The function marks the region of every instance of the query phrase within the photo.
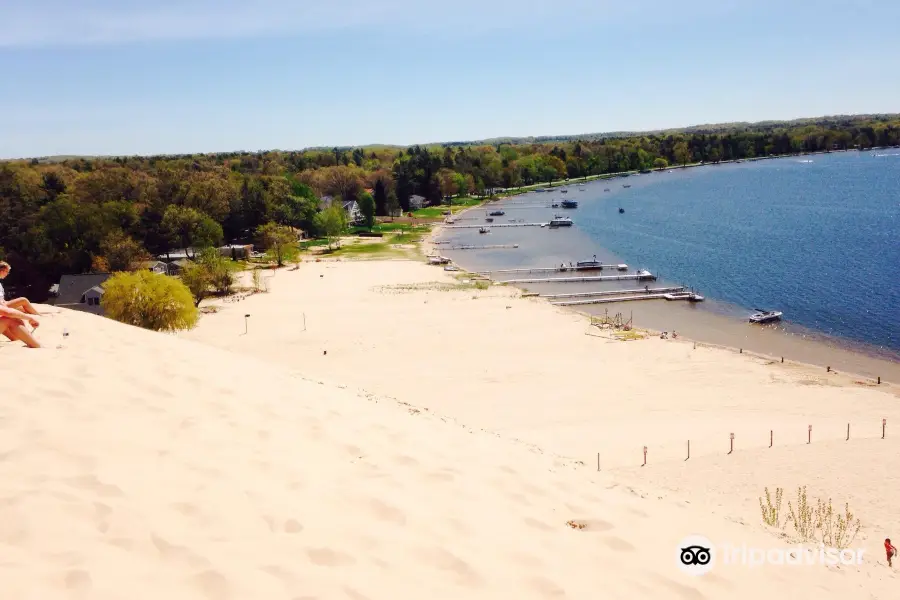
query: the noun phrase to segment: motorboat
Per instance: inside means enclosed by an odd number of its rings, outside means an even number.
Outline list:
[[[781,311],[764,311],[757,309],[757,312],[750,315],[749,320],[752,323],[765,323],[777,321],[781,319],[783,314]]]
[[[687,300],[691,296],[691,292],[676,292],[674,293],[667,293],[663,295],[663,298],[668,301],[683,300]]]
[[[626,264],[618,264],[616,267],[618,271],[623,272],[627,272],[628,268],[628,265]]]
[[[501,210],[494,210],[496,211],[491,211],[489,214],[489,216],[501,216],[505,215],[505,212]]]
[[[632,186],[629,184],[625,184],[624,183],[623,188],[629,188]]]
[[[573,221],[569,217],[557,215],[549,222],[549,227],[567,227],[573,225]]]
[[[606,188],[605,187],[604,192],[610,192],[610,189],[608,188]]]
[[[567,189],[563,189],[562,188],[561,193],[566,194],[568,193],[568,190]]]
[[[460,270],[459,267],[458,267],[454,265],[446,265],[444,268],[445,271],[458,271]]]
[[[441,256],[429,256],[429,264],[436,265],[445,265],[450,263],[451,261],[449,258]]]
[[[598,261],[595,254],[591,260],[577,261],[576,266],[580,269],[587,270],[598,269],[602,270],[603,266],[604,266],[602,262]]]
[[[618,210],[619,214],[624,214],[625,211],[623,207],[622,209],[621,206]]]
[[[560,206],[558,202],[554,202],[551,204],[551,208],[559,208],[559,206]]]
[[[578,206],[578,202],[579,201],[566,199],[567,200],[562,200],[561,205],[562,208],[577,208]]]
[[[491,217],[488,217],[484,220],[487,222],[492,222],[495,220]]]
[[[481,234],[485,234],[489,233],[490,230],[486,227],[482,227],[479,229],[479,233]]]
[[[643,280],[648,279],[652,280],[656,280],[656,276],[650,272],[644,269],[639,269],[636,273],[639,279]]]
[[[695,293],[691,293],[690,297],[688,299],[689,302],[701,302],[705,300],[705,299],[702,295]]]

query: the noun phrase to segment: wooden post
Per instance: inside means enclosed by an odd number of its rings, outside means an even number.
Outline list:
[[[734,433],[730,433],[730,449],[728,455],[732,454],[733,450]]]
[[[831,372],[831,367],[829,366],[826,367],[827,371],[827,372]]]
[[[644,461],[642,465],[640,466],[646,466],[647,462],[647,446],[644,446],[643,449],[643,455]]]
[[[881,378],[879,375],[877,378],[877,382],[880,386],[881,382]]]
[[[306,325],[305,312],[303,314],[303,331],[306,331],[307,329]]]
[[[782,355],[781,359],[781,363],[784,363],[784,358]]]
[[[812,443],[811,442],[811,437],[812,425],[809,425],[808,428],[808,444]]]
[[[770,444],[769,448],[772,448],[773,446],[773,430],[770,430]]]
[[[600,471],[600,454],[598,451],[597,456],[597,471]]]
[[[886,427],[886,418],[883,418],[882,421],[882,439],[885,439]]]
[[[248,332],[248,320],[250,316],[250,314],[245,314],[245,336]]]
[[[849,441],[850,435],[850,425],[848,422],[847,426],[847,430],[846,441]]]
[[[690,456],[690,440],[687,440],[687,456],[685,460],[689,460]]]
[[[739,351],[740,354],[744,353],[743,352],[742,348],[740,348]]]

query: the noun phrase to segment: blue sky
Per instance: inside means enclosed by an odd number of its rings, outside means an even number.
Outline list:
[[[893,36],[900,19],[900,3],[893,0],[627,0],[532,0],[462,0],[435,2],[416,0],[155,0],[54,0],[30,1],[0,0],[0,158],[67,154],[139,154],[274,149],[378,143],[404,144],[516,136],[652,129],[715,122],[874,112],[900,112],[900,89]]]

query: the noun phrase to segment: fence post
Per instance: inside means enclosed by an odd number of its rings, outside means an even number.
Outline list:
[[[773,430],[770,430],[770,444],[769,448],[772,448],[773,446]]]
[[[600,471],[600,454],[598,451],[597,456],[597,471]]]
[[[728,455],[732,454],[733,450],[734,434],[735,433],[730,433],[730,449]]]
[[[886,418],[883,418],[882,421],[882,439],[885,439],[886,427]]]
[[[812,443],[811,442],[811,437],[812,425],[808,425],[808,444]]]
[[[848,422],[847,426],[847,430],[846,441],[849,441],[850,435],[850,425]]]
[[[640,466],[646,466],[647,462],[647,446],[644,446],[643,449],[643,455],[644,461],[642,465]]]
[[[687,440],[687,456],[685,460],[689,460],[690,456],[690,440]]]

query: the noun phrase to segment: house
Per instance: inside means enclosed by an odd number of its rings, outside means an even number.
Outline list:
[[[154,273],[159,274],[168,274],[168,269],[167,265],[164,261],[158,260],[151,261],[146,261],[139,263],[139,270],[148,270]]]
[[[168,263],[169,274],[175,276],[179,275],[184,268],[185,267],[193,263],[193,261],[186,259],[179,259]]]
[[[418,210],[424,207],[427,201],[425,197],[418,195],[413,194],[409,198],[409,209],[413,211]]]
[[[102,303],[103,289],[101,285],[113,275],[109,273],[89,273],[91,274],[63,275],[58,285],[56,297],[50,302],[56,306],[101,315],[103,314]]]
[[[218,248],[220,255],[226,258],[234,259],[238,260],[249,259],[253,251],[253,244],[229,244]]]
[[[347,201],[343,203],[343,210],[347,215],[349,223],[354,224],[360,223],[363,221],[363,217],[357,201],[353,200],[351,201]]]
[[[320,197],[320,208],[324,210],[325,209],[330,207],[333,201],[333,196],[327,195]]]

